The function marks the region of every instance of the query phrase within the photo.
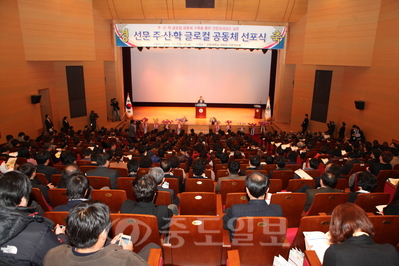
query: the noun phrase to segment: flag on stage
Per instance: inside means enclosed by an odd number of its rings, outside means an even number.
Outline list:
[[[125,110],[127,118],[128,117],[134,116],[133,115],[133,108],[130,98],[129,93],[127,96]]]
[[[265,120],[267,121],[271,121],[272,117],[271,112],[270,101],[270,97],[268,97],[266,108],[265,113]]]

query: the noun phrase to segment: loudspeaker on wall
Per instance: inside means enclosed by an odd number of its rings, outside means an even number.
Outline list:
[[[365,104],[365,102],[363,101],[355,101],[355,105],[356,109],[363,110],[364,110]]]
[[[41,95],[31,95],[31,103],[34,104],[40,103],[41,97]]]

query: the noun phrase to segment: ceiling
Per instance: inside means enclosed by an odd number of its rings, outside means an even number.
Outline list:
[[[179,20],[181,24],[183,20],[189,20],[232,21],[246,22],[258,23],[271,22],[284,24],[288,22],[297,22],[306,14],[308,0],[215,0],[215,8],[186,8],[186,4],[185,0],[93,0],[93,7],[100,15],[104,19],[109,19],[116,20],[115,23],[132,23],[125,20]]]

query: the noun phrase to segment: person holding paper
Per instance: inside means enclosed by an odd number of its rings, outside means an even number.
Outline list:
[[[344,203],[336,207],[332,214],[329,231],[331,246],[325,251],[323,262],[323,266],[375,266],[373,265],[395,266],[399,265],[399,255],[394,246],[387,244],[376,244],[372,238],[374,235],[374,227],[364,210],[355,204],[351,203]]]

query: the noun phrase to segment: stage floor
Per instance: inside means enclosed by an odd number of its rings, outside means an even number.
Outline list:
[[[254,109],[248,108],[207,108],[207,118],[195,118],[195,107],[134,107],[133,109],[134,119],[141,119],[145,117],[149,119],[148,123],[153,123],[154,119],[158,118],[160,124],[162,120],[168,119],[175,121],[177,118],[181,118],[185,116],[189,121],[185,124],[192,125],[209,125],[210,123],[209,118],[214,117],[224,125],[226,120],[231,120],[232,124],[236,125],[240,123],[257,123],[263,120],[261,119],[254,119]]]

